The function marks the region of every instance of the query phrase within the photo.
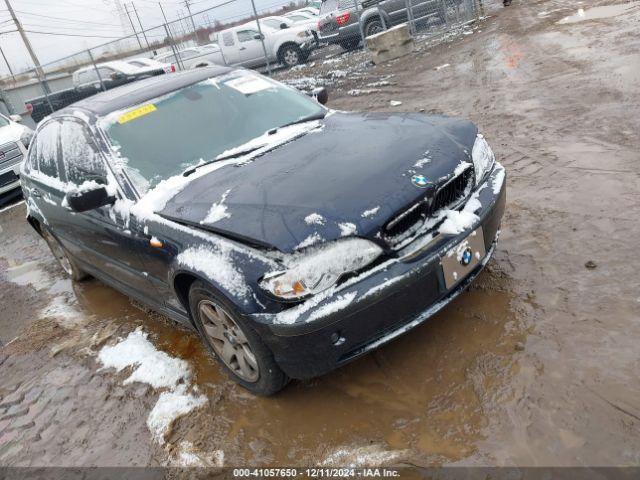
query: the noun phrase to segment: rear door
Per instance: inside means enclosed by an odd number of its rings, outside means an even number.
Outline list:
[[[128,215],[119,213],[112,205],[81,213],[68,211],[70,219],[63,234],[65,245],[73,255],[106,274],[113,281],[147,298],[157,299],[157,293],[147,279],[138,253],[142,243],[148,241],[136,223],[131,221]],[[61,137],[60,148],[65,180],[71,189],[80,187],[83,183],[92,181],[105,185],[109,184],[115,187],[116,181],[110,173],[105,160],[96,145],[91,133],[85,124],[74,118],[68,116],[62,123],[60,130]]]
[[[36,217],[45,222],[56,236],[60,239],[59,231],[63,233],[66,223],[66,213],[61,205],[66,192],[66,186],[61,179],[61,167],[59,159],[60,153],[59,137],[61,125],[57,120],[49,120],[39,128],[30,150],[28,162],[28,174],[29,182],[25,183],[28,207]]]

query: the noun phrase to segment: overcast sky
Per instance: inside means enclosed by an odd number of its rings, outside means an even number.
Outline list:
[[[131,33],[131,27],[127,16],[119,17],[116,4],[117,0],[10,0],[16,15],[22,24],[41,63],[47,63],[90,47],[96,46]],[[251,13],[251,0],[234,0],[230,3],[201,14],[195,13],[227,2],[228,0],[191,0],[191,10],[194,14],[196,26],[216,20],[222,21],[242,17]],[[18,33],[0,33],[0,45],[14,73],[30,68],[33,64]],[[163,24],[161,11],[157,0],[119,0],[124,10],[126,4],[138,31],[138,22],[133,12],[132,3],[136,8],[141,22],[145,29]],[[184,0],[160,0],[170,22],[186,15]],[[15,29],[4,0],[0,0],[0,32],[7,32]],[[290,0],[255,0],[259,11],[271,10],[288,3]],[[0,57],[0,76],[8,74],[6,63]],[[123,32],[123,20],[128,30]],[[188,28],[185,20],[182,28]],[[162,32],[158,29],[158,39]]]

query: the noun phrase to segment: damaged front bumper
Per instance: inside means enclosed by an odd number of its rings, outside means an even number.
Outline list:
[[[458,235],[439,235],[417,254],[391,259],[352,281],[346,282],[321,299],[299,307],[300,314],[293,323],[280,322],[277,314],[252,316],[253,323],[272,352],[277,363],[292,378],[308,378],[321,375],[351,361],[418,326],[436,313],[466,289],[482,270],[495,250],[506,199],[506,180],[503,168],[498,164],[477,191],[481,207],[476,213],[480,220]],[[441,262],[442,256],[480,227],[484,237],[485,256],[456,284],[447,290]]]

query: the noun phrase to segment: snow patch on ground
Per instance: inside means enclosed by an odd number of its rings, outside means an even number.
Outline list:
[[[410,454],[407,450],[388,450],[379,445],[367,445],[369,446],[358,447],[344,446],[335,450],[324,458],[320,463],[321,466],[330,467],[379,467],[391,464]]]
[[[250,290],[245,280],[244,276],[235,266],[232,258],[230,249],[222,243],[218,245],[191,247],[180,253],[177,257],[178,263],[196,271],[200,272],[226,290],[231,294],[239,298],[245,297],[250,294]]]
[[[172,455],[169,460],[169,466],[178,467],[223,467],[225,458],[223,450],[214,450],[212,453],[199,452],[191,442],[183,441],[178,446],[177,450]]]
[[[224,203],[231,190],[230,188],[224,192],[219,202],[213,204],[207,215],[204,220],[199,223],[211,224],[221,220],[225,218],[230,218],[231,216],[227,209],[226,205]]]
[[[170,430],[172,423],[178,418],[205,404],[208,399],[203,395],[195,395],[188,392],[191,381],[191,370],[189,365],[186,361],[172,357],[164,352],[157,350],[153,344],[147,339],[148,335],[138,328],[117,344],[104,346],[98,354],[98,360],[102,365],[102,369],[113,368],[119,372],[126,369],[131,369],[131,375],[122,383],[126,385],[135,382],[145,383],[156,389],[164,389],[158,399],[147,419],[147,425],[155,441],[161,445],[165,444],[165,436]]]
[[[353,96],[358,96],[370,94],[380,92],[380,89],[371,88],[369,89],[352,89],[347,92],[348,95]]]
[[[309,225],[323,225],[325,224],[325,220],[323,216],[317,213],[312,213],[304,218],[305,223]]]
[[[184,385],[179,385],[173,390],[162,392],[147,419],[147,425],[155,440],[159,443],[163,443],[166,435],[170,430],[173,421],[182,416],[187,414],[193,410],[202,406],[207,402],[206,396],[202,395],[195,396],[187,392],[187,387]]]
[[[187,362],[170,356],[164,352],[157,350],[153,344],[147,339],[147,334],[138,329],[129,334],[127,338],[114,346],[106,346],[99,352],[98,357],[104,368],[114,368],[119,372],[128,367],[133,367],[133,371],[124,382],[125,385],[135,382],[147,383],[155,389],[164,388],[175,388],[181,380],[188,380],[190,376],[190,370]]]

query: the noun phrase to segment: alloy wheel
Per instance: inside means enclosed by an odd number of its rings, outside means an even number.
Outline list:
[[[217,355],[232,372],[242,379],[248,382],[256,382],[260,375],[259,367],[255,356],[243,331],[225,310],[219,305],[209,300],[202,300],[198,306],[203,329],[210,341],[211,346]]]
[[[287,49],[284,53],[283,58],[285,62],[288,66],[293,66],[297,65],[299,61],[299,57],[298,52],[292,49]]]

